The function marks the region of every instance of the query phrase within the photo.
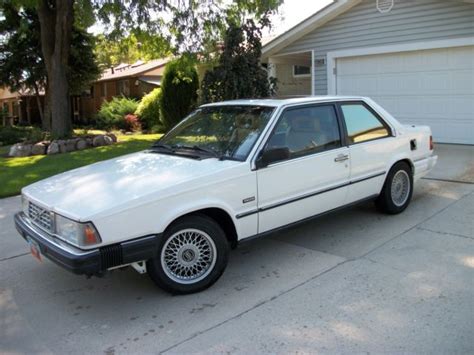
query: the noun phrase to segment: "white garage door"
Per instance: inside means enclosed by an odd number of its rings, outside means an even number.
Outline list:
[[[474,46],[373,55],[343,58],[337,59],[337,75],[336,90],[339,95],[358,95],[371,97],[403,123],[410,123],[431,126],[434,138],[437,142],[474,144]]]

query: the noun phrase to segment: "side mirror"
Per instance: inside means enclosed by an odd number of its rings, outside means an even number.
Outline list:
[[[290,158],[290,152],[288,147],[279,147],[277,148],[273,148],[266,150],[263,151],[260,155],[256,162],[256,167],[258,168],[262,168],[267,166],[272,163],[288,159]]]

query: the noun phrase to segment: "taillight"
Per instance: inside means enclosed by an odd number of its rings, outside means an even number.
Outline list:
[[[430,145],[430,150],[433,150],[434,149],[433,138],[434,137],[430,136],[429,147]]]

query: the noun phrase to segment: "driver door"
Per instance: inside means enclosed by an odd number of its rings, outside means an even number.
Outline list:
[[[348,185],[350,176],[349,149],[342,145],[342,131],[334,104],[317,104],[287,108],[281,115],[273,132],[266,143],[264,150],[288,148],[289,156],[279,161],[273,162],[264,167],[259,167],[257,171],[259,222],[258,232],[262,233],[321,213],[338,207],[346,203]]]

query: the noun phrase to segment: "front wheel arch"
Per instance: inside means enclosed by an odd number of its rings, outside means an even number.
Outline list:
[[[165,230],[174,223],[179,220],[189,216],[198,215],[203,215],[212,219],[221,227],[225,234],[231,248],[234,249],[237,247],[238,241],[238,235],[237,231],[236,226],[232,218],[227,211],[221,208],[215,207],[208,208],[199,209],[183,214],[169,222],[164,230]]]

